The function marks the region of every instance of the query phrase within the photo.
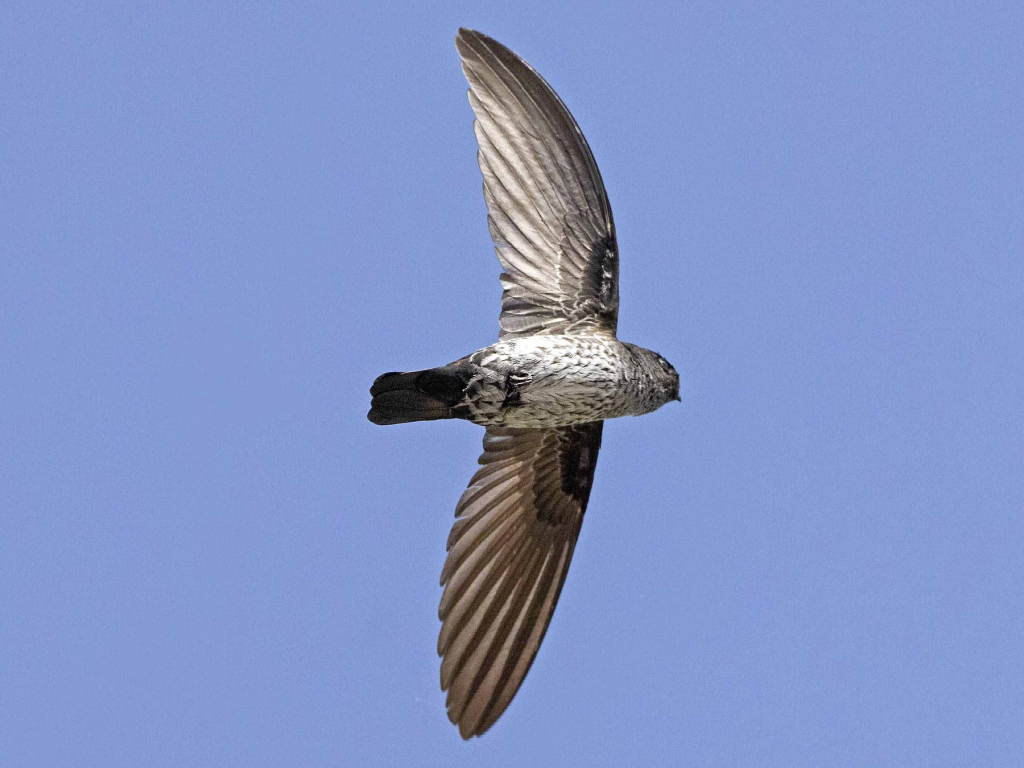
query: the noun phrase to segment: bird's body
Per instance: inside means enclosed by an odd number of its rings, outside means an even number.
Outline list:
[[[648,350],[621,342],[606,333],[591,332],[586,334],[527,336],[501,341],[436,370],[450,372],[450,379],[458,389],[459,399],[448,407],[452,418],[462,418],[483,426],[538,429],[564,426],[652,412],[674,396],[661,383],[666,373],[664,360]],[[370,418],[380,423],[396,423],[387,418],[395,412],[387,406],[386,395],[375,402]],[[386,384],[388,376],[405,376],[409,374],[385,374],[381,379]]]
[[[504,270],[499,342],[446,365],[421,371],[382,374],[372,385],[371,422],[385,425],[459,417],[486,427],[480,466],[458,503],[442,576],[440,652],[442,689],[448,690],[448,715],[465,739],[485,732],[508,706],[526,675],[546,631],[566,575],[592,487],[605,419],[651,412],[679,396],[679,376],[661,355],[617,339],[619,257],[610,205],[590,149],[568,110],[547,83],[513,52],[481,33],[462,29],[456,39],[470,90],[491,235]]]

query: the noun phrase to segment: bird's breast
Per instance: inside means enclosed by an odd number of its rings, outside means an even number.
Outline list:
[[[547,428],[595,421],[646,412],[643,401],[645,383],[630,364],[633,357],[615,338],[600,336],[569,337],[538,336],[504,341],[475,353],[469,359],[481,368],[480,385],[471,394],[467,403],[471,420],[482,425],[527,428]]]

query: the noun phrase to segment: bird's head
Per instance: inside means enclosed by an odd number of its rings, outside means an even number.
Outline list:
[[[663,357],[657,353],[653,353],[657,366],[656,381],[664,396],[664,403],[671,400],[682,401],[679,392],[680,382],[678,373],[670,363]]]

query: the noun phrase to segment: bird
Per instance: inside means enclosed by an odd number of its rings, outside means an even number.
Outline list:
[[[662,355],[617,339],[619,254],[611,208],[596,162],[580,128],[558,95],[534,69],[510,49],[480,32],[461,28],[455,41],[469,89],[490,233],[500,265],[502,290],[498,342],[446,365],[421,371],[384,373],[372,383],[369,421],[379,425],[461,418],[485,427],[480,465],[457,504],[441,576],[439,655],[448,716],[464,739],[482,735],[497,721],[517,693],[541,645],[564,583],[591,492],[605,419],[650,413],[679,397],[679,375]]]

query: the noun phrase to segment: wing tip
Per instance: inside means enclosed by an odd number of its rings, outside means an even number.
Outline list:
[[[456,37],[456,41],[468,41],[472,39],[490,39],[488,36],[476,30],[466,27],[459,27]]]
[[[455,37],[456,48],[462,56],[466,56],[467,52],[471,52],[470,45],[471,41],[480,39],[483,35],[479,31],[464,27],[460,27]]]
[[[501,713],[496,716],[475,717],[468,716],[468,702],[459,703],[451,701],[451,693],[450,690],[446,704],[446,711],[449,721],[456,726],[462,739],[467,741],[475,737],[480,737],[494,725]]]
[[[471,58],[482,59],[485,54],[496,55],[502,51],[506,51],[515,58],[520,58],[497,40],[479,31],[464,27],[460,27],[455,37],[456,48],[463,59]],[[483,51],[479,50],[482,46]]]

